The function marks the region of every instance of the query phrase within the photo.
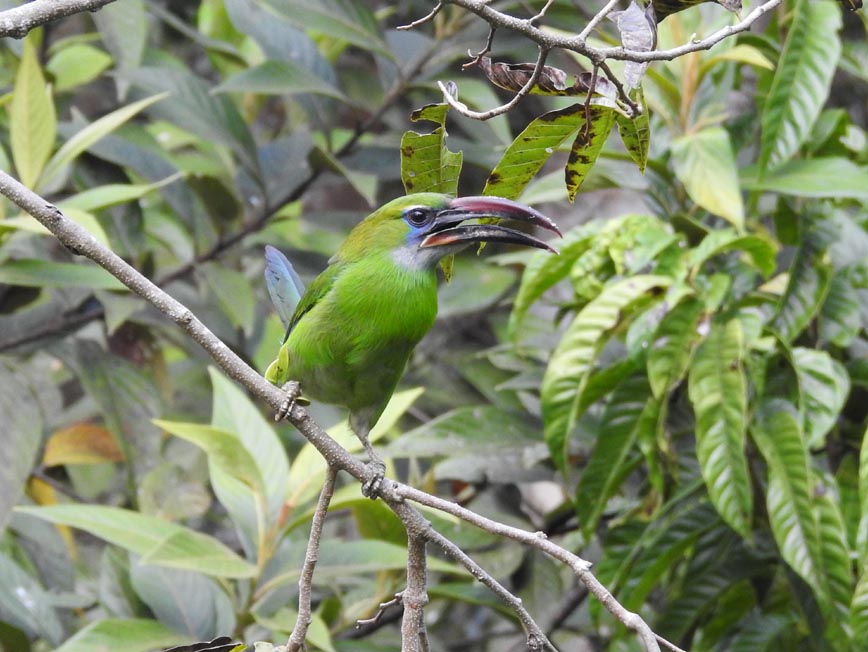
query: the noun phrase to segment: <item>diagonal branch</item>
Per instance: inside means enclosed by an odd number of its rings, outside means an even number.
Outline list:
[[[11,9],[0,12],[0,37],[24,38],[33,29],[49,22],[75,14],[87,11],[95,11],[116,0],[33,0],[33,1]]]

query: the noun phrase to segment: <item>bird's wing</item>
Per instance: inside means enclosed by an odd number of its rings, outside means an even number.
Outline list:
[[[305,290],[303,283],[286,256],[274,247],[267,245],[265,249],[266,262],[264,275],[268,292],[285,328],[289,325]]]
[[[284,342],[288,339],[290,334],[301,318],[317,304],[320,299],[326,295],[334,284],[340,272],[341,267],[338,263],[330,265],[318,276],[314,280],[307,289],[301,299],[288,325],[284,339]]]

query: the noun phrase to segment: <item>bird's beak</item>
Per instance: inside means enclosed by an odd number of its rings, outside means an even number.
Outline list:
[[[528,206],[506,199],[495,197],[476,196],[457,198],[451,201],[447,207],[438,212],[420,246],[424,248],[458,244],[462,245],[477,242],[500,242],[535,247],[557,253],[555,249],[543,241],[522,232],[495,224],[460,224],[466,220],[482,218],[496,218],[516,221],[538,226],[556,233],[560,236],[561,232],[552,220]]]

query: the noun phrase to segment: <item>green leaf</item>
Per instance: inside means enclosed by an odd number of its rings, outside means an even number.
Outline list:
[[[600,295],[583,308],[576,316],[553,353],[544,376],[541,394],[545,441],[548,445],[555,463],[561,470],[566,468],[566,448],[568,437],[578,418],[582,395],[599,353],[608,340],[612,331],[623,318],[623,312],[634,302],[653,289],[669,286],[670,281],[667,277],[648,275],[640,275],[618,281],[604,288]]]
[[[831,266],[825,259],[825,254],[829,241],[835,236],[830,221],[820,217],[801,217],[800,222],[802,236],[791,265],[786,289],[778,304],[776,313],[772,321],[772,326],[785,342],[791,342],[805,329],[818,312],[828,292],[832,271]]]
[[[247,562],[215,538],[162,519],[119,508],[97,505],[67,504],[39,507],[20,507],[16,510],[53,523],[82,529],[97,537],[142,556],[142,562],[186,570],[191,570],[218,577],[252,577],[256,571],[255,567]]]
[[[77,263],[65,263],[28,259],[5,261],[0,267],[0,283],[29,287],[48,287],[59,288],[82,287],[94,289],[127,290],[124,285],[104,269],[95,265]]]
[[[860,513],[856,540],[860,566],[863,570],[863,574],[868,572],[868,429],[866,429],[861,441],[858,472],[858,490]]]
[[[71,208],[83,211],[96,211],[138,200],[152,192],[180,179],[182,174],[178,173],[151,184],[111,184],[90,188],[79,193],[66,198],[57,204],[61,210],[66,211]]]
[[[801,197],[853,199],[868,200],[868,169],[845,158],[826,157],[789,161],[760,176],[756,167],[745,170],[741,177],[741,184],[745,189],[771,192]]]
[[[288,95],[314,93],[331,97],[343,101],[348,101],[346,97],[339,89],[295,62],[268,60],[256,66],[244,69],[230,76],[215,88],[213,92],[244,92],[280,95]]]
[[[168,92],[143,99],[120,108],[94,121],[79,131],[65,142],[49,161],[42,172],[40,186],[51,186],[55,181],[55,177],[61,174],[64,168],[95,143],[115,130],[143,110],[168,96]]]
[[[89,45],[77,43],[63,48],[48,61],[45,69],[54,76],[54,87],[56,92],[62,92],[90,82],[96,78],[112,64],[112,58],[103,51]]]
[[[345,41],[357,46],[364,50],[381,54],[388,58],[394,58],[381,34],[377,20],[371,11],[363,4],[349,0],[283,0],[273,4],[277,10],[302,29],[315,31],[329,36],[339,41]]]
[[[169,433],[193,444],[200,448],[207,454],[209,462],[224,472],[247,485],[255,492],[263,496],[265,492],[264,483],[253,458],[237,437],[233,434],[208,425],[160,420],[155,420],[153,424]]]
[[[112,3],[93,13],[93,18],[105,46],[115,59],[116,69],[122,72],[136,68],[141,65],[147,44],[149,21],[146,13],[144,0],[128,0],[120,5]],[[115,82],[119,91],[118,97],[122,98],[126,96],[127,82],[121,77],[116,77]]]
[[[426,134],[409,131],[404,132],[401,141],[401,177],[407,193],[428,192],[437,192],[457,196],[458,180],[462,165],[463,156],[462,152],[451,152],[445,144],[446,135],[445,124],[448,108],[448,104],[431,104],[413,112],[410,118],[414,121],[424,120],[434,122],[439,125],[433,132]]]
[[[744,207],[739,187],[738,170],[729,135],[723,127],[711,127],[676,138],[672,143],[672,157],[677,177],[683,183],[688,194],[693,201],[706,210],[725,219],[741,232],[744,226]]]
[[[0,592],[0,611],[3,615],[3,620],[13,624],[32,633],[37,633],[52,643],[58,643],[63,637],[63,626],[49,594],[32,575],[25,571],[18,562],[3,551],[0,551],[0,584],[7,589]]]
[[[648,106],[645,102],[641,87],[638,87],[635,103],[643,109],[642,113],[634,118],[629,118],[618,111],[614,112],[619,133],[625,148],[634,162],[638,167],[640,172],[644,173],[647,162],[650,143],[650,119]]]
[[[833,2],[818,0],[797,0],[788,33],[762,113],[762,131],[760,145],[759,167],[761,171],[775,167],[793,156],[811,133],[812,128],[825,103],[841,51],[841,42],[838,35],[841,25],[840,10]]]
[[[695,353],[688,377],[688,392],[696,417],[696,449],[701,471],[712,502],[723,519],[744,538],[751,538],[752,493],[745,452],[747,396],[747,384],[743,368],[744,360],[742,324],[737,318],[725,324],[713,323],[707,337]]]
[[[530,181],[554,152],[559,147],[578,129],[585,124],[584,104],[575,104],[563,109],[549,112],[533,120],[508,148],[487,179],[483,194],[499,196],[510,199],[517,199]]]
[[[663,398],[685,375],[691,355],[700,337],[698,329],[700,320],[704,312],[704,305],[702,301],[690,298],[674,307],[662,320],[654,336],[654,343],[648,352],[647,371],[652,392],[655,398]]]
[[[198,267],[196,272],[201,275],[210,289],[213,298],[232,324],[246,334],[251,335],[255,324],[256,300],[250,281],[244,274],[217,263],[209,263]]]
[[[636,374],[616,388],[604,410],[598,430],[597,443],[586,467],[582,470],[576,490],[574,503],[579,522],[586,537],[591,537],[608,502],[618,489],[626,477],[628,456],[635,446],[644,414],[655,411],[655,404],[650,393],[648,384],[643,374]]]
[[[860,641],[868,640],[868,566],[863,565],[861,573],[853,593],[850,609],[850,623],[852,630],[852,637],[854,641]]]
[[[552,256],[546,252],[535,252],[528,263],[521,279],[520,285],[513,303],[513,307],[509,322],[508,332],[512,338],[517,338],[518,332],[525,316],[530,308],[544,292],[568,276],[575,260],[591,247],[595,236],[600,230],[601,226],[599,222],[593,222],[567,232],[562,241],[558,243],[560,255]]]
[[[585,121],[572,145],[569,157],[565,169],[565,180],[569,201],[573,201],[584,180],[596,162],[615,122],[616,111],[608,107],[591,105],[585,115]],[[586,120],[590,114],[590,121]]]
[[[267,495],[271,518],[277,517],[286,499],[290,468],[285,448],[270,422],[264,418],[260,410],[236,383],[227,378],[213,367],[208,368],[214,390],[212,413],[212,425],[236,436],[253,458]]]
[[[813,494],[813,504],[819,540],[819,549],[822,563],[820,567],[828,587],[830,603],[824,606],[824,613],[826,620],[826,638],[835,643],[838,649],[843,649],[849,637],[846,625],[849,615],[854,582],[851,569],[851,561],[844,520],[839,505],[840,498],[837,484],[833,476],[823,474],[822,483],[815,487]]]
[[[824,580],[817,525],[811,506],[812,490],[807,450],[794,409],[785,401],[775,400],[763,404],[751,429],[754,440],[767,464],[768,482],[766,501],[771,529],[783,559],[814,591],[820,604],[825,605],[829,603],[829,592]]]
[[[35,188],[53,148],[56,136],[56,115],[50,88],[46,83],[39,65],[34,44],[34,37],[25,39],[22,55],[16,76],[12,99],[9,109],[9,134],[13,160],[21,182],[29,188]]]
[[[171,100],[155,105],[149,113],[152,117],[166,120],[206,140],[226,146],[236,155],[245,169],[259,179],[261,174],[256,144],[246,123],[229,97],[222,94],[213,94],[207,83],[187,70],[168,68],[143,66],[123,74],[123,78],[147,92],[170,94]]]
[[[823,303],[819,317],[819,337],[821,342],[828,342],[840,347],[848,347],[862,330],[862,318],[860,310],[860,299],[850,273],[856,271],[855,267],[848,270],[835,270],[829,286],[828,293]]]
[[[147,652],[154,649],[167,647],[185,642],[188,638],[153,620],[141,619],[105,619],[89,624],[63,643],[53,652]]]
[[[0,448],[0,468],[4,469],[0,477],[0,532],[4,529],[12,509],[22,496],[25,484],[36,461],[42,440],[42,414],[35,394],[36,388],[32,386],[29,378],[9,363],[0,362],[0,411],[4,416],[0,421],[0,440],[3,444]]]
[[[726,229],[712,230],[688,255],[688,264],[697,270],[707,261],[717,255],[730,251],[737,251],[744,252],[752,264],[766,277],[772,276],[776,268],[776,256],[778,249],[777,243],[770,238],[759,235],[740,235],[733,229]]]
[[[797,347],[792,350],[792,358],[799,382],[799,402],[802,427],[809,448],[816,449],[824,447],[826,443],[825,437],[837,422],[850,390],[850,378],[845,367],[826,352],[820,350]]]

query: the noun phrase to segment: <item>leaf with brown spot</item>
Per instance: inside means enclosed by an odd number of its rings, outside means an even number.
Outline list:
[[[573,144],[565,170],[565,180],[570,201],[573,201],[585,178],[596,162],[615,122],[616,111],[608,107],[591,105],[588,109],[588,116],[582,115],[583,123]],[[590,121],[584,122],[589,115]]]
[[[647,163],[650,141],[650,123],[648,111],[641,86],[637,90],[635,97],[635,102],[643,111],[634,118],[630,118],[617,111],[616,118],[616,123],[623,143],[627,151],[643,174]]]
[[[583,72],[576,76],[572,85],[567,85],[568,74],[563,70],[550,66],[543,66],[537,82],[529,92],[530,94],[552,96],[571,96],[587,94],[593,77],[591,72]],[[513,64],[502,62],[494,62],[488,57],[481,57],[477,65],[481,68],[489,80],[498,87],[514,92],[520,91],[530,79],[536,66],[536,63],[523,63]],[[610,80],[598,75],[596,81],[594,93],[614,100],[617,96],[617,90]]]
[[[43,463],[46,467],[50,467],[71,464],[95,464],[109,462],[119,462],[124,460],[124,456],[111,432],[105,427],[90,423],[80,423],[70,427],[58,430],[48,439],[43,457]]]

